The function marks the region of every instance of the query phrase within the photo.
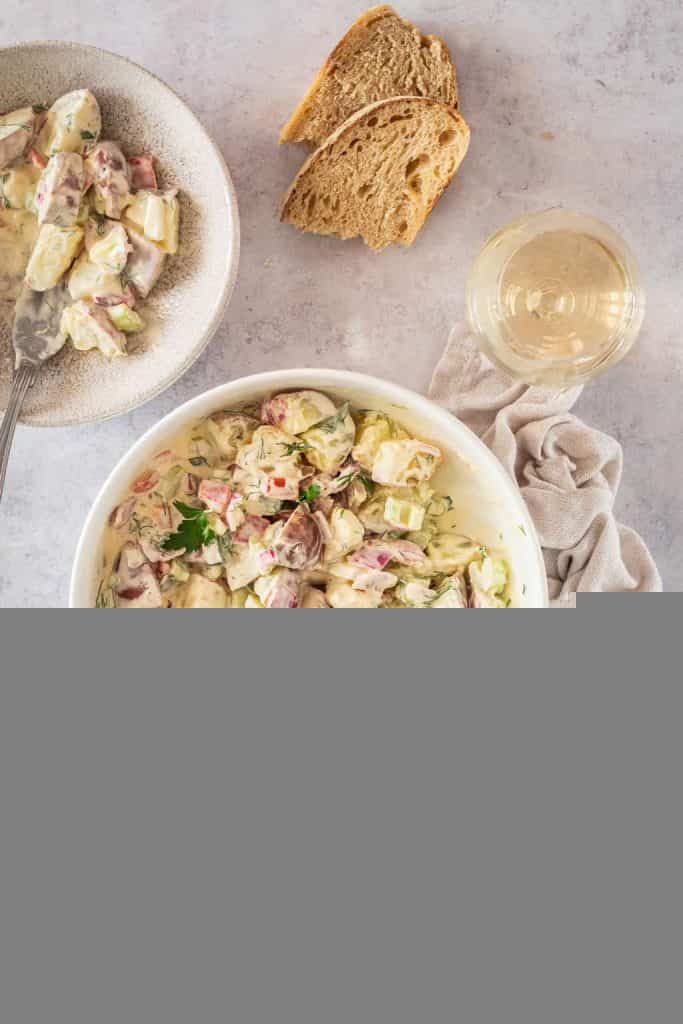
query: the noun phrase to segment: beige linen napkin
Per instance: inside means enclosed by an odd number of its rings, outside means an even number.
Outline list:
[[[450,410],[487,444],[519,486],[535,524],[544,553],[550,597],[554,605],[573,604],[577,592],[654,592],[663,589],[658,570],[643,540],[632,530],[615,522],[613,508],[622,470],[622,448],[615,439],[590,428],[570,412],[581,392],[580,386],[560,392],[517,382],[493,365],[480,351],[464,327],[456,327],[431,381],[430,397]]]

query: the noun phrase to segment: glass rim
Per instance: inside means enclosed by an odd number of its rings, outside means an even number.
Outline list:
[[[565,373],[571,384],[582,384],[594,378],[626,356],[635,343],[641,330],[646,308],[646,297],[642,285],[639,263],[628,241],[605,221],[591,215],[557,205],[523,214],[494,231],[485,241],[472,264],[467,279],[465,293],[466,313],[469,326],[486,355],[505,372],[529,383],[538,383],[539,376]],[[628,317],[620,332],[594,362],[582,368],[572,362],[573,356],[555,357],[543,362],[522,356],[518,357],[519,366],[514,368],[501,357],[479,317],[475,314],[474,283],[481,262],[498,244],[516,234],[518,238],[516,249],[554,227],[563,230],[579,230],[610,248],[623,270],[633,300]]]

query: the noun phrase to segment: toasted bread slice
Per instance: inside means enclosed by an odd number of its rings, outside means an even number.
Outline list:
[[[333,234],[345,239],[361,236],[370,247],[379,250],[392,243],[411,244],[443,191],[451,181],[467,151],[470,133],[466,123],[453,107],[432,99],[417,97],[395,97],[365,107],[339,127],[327,141],[308,158],[292,184],[281,208],[281,219],[305,231],[321,234]]]
[[[457,108],[457,88],[455,70],[446,44],[437,36],[423,36],[414,25],[403,19],[388,4],[372,8],[361,15],[338,44],[321,69],[308,92],[280,134],[280,142],[310,141],[318,147],[348,118],[370,103],[396,96],[411,95],[431,97]]]

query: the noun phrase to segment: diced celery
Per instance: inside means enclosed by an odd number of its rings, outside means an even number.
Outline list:
[[[137,312],[124,303],[114,306],[106,308],[110,318],[117,328],[125,333],[135,333],[143,330],[145,325],[142,319]]]
[[[423,524],[425,513],[424,508],[410,501],[390,496],[385,501],[384,518],[388,524],[398,529],[409,531],[419,531]]]

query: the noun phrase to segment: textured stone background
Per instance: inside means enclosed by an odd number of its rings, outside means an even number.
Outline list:
[[[238,286],[224,323],[200,361],[169,392],[128,416],[99,426],[47,431],[19,428],[0,517],[0,606],[64,606],[73,552],[88,506],[112,466],[141,432],[185,399],[234,376],[279,367],[326,365],[366,371],[424,390],[453,322],[462,317],[464,279],[478,248],[492,230],[525,211],[560,203],[596,214],[627,235],[642,263],[650,308],[640,345],[626,361],[586,391],[578,409],[590,424],[615,434],[625,447],[625,471],[618,507],[622,519],[642,532],[655,553],[668,590],[683,590],[682,428],[683,308],[683,16],[680,0],[574,0],[562,5],[543,0],[481,0],[476,4],[402,2],[400,12],[449,41],[458,67],[463,111],[474,130],[470,155],[413,249],[374,255],[358,244],[302,237],[276,222],[276,203],[302,158],[294,148],[277,149],[277,132],[331,46],[362,7],[360,2],[192,0],[92,0],[64,5],[45,0],[5,0],[0,8],[0,45],[38,38],[81,40],[126,54],[165,79],[190,103],[223,148],[239,193],[243,246]]]

